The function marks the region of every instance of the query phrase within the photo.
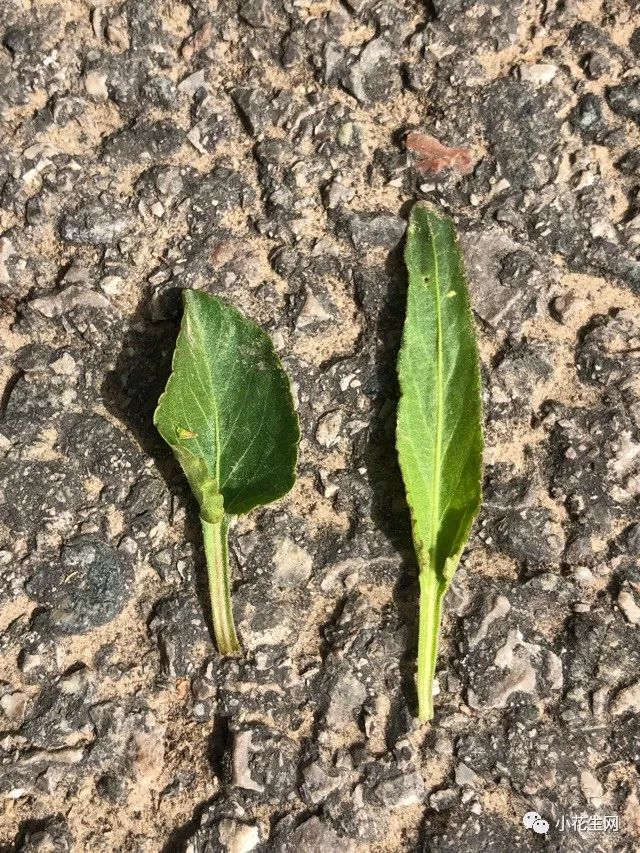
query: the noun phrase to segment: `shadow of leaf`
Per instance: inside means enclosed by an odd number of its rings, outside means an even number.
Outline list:
[[[417,696],[414,679],[418,620],[418,569],[412,542],[410,517],[395,447],[396,412],[399,396],[396,363],[400,346],[405,313],[407,284],[402,245],[389,254],[385,267],[387,289],[372,320],[373,328],[368,332],[375,338],[375,393],[373,397],[376,413],[372,420],[364,458],[368,481],[372,494],[372,522],[389,540],[402,559],[402,569],[395,585],[393,594],[400,624],[405,627],[407,640],[404,654],[400,662],[401,690],[408,707],[412,712],[417,710]]]
[[[196,562],[194,573],[197,580],[196,591],[205,621],[213,640],[213,632],[206,566],[203,549],[197,504],[190,491],[183,473],[173,454],[153,425],[153,413],[171,372],[171,362],[179,327],[179,315],[160,322],[152,322],[149,315],[149,294],[140,301],[125,333],[121,349],[116,360],[115,368],[106,375],[101,388],[104,405],[135,437],[145,453],[151,457],[172,494],[187,506],[186,539],[195,545]],[[180,304],[177,288],[174,301],[176,306]]]

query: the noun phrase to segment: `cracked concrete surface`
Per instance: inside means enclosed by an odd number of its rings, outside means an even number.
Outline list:
[[[640,208],[640,7],[636,0],[374,2],[231,0],[6,0],[0,11],[0,725],[0,850],[13,851],[339,851],[471,853],[482,850],[633,851],[639,838],[640,617]],[[395,360],[402,322],[405,283],[400,254],[407,212],[413,199],[424,199],[455,218],[465,249],[482,356],[486,434],[485,504],[447,599],[433,725],[417,727],[413,686],[417,581],[407,513],[394,454]],[[288,499],[239,520],[231,534],[235,612],[248,656],[221,661],[212,644],[197,512],[180,472],[151,425],[151,413],[167,376],[183,287],[203,288],[233,303],[269,331],[294,383],[303,429],[298,484]],[[466,151],[462,170],[434,171],[403,143],[412,129]],[[617,832],[558,827],[562,815],[618,816]],[[551,824],[545,841],[521,822],[533,810]]]

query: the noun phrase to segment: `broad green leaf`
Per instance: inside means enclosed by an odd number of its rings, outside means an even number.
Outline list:
[[[414,543],[420,571],[420,607],[418,653],[418,694],[420,719],[430,719],[433,715],[432,692],[437,653],[442,600],[456,568],[481,503],[482,451],[483,447],[479,360],[461,252],[451,220],[436,215],[420,203],[412,208],[406,239],[405,260],[408,272],[407,310],[397,368],[401,393],[397,417],[397,451],[411,515]]]
[[[210,294],[185,289],[183,318],[174,354],[171,374],[154,416],[154,423],[165,440],[174,450],[201,505],[208,502],[207,491],[222,497],[224,513],[238,515],[282,497],[292,488],[295,476],[299,430],[289,383],[268,335],[236,310]]]
[[[210,578],[216,635],[221,652],[239,650],[231,615],[226,548],[228,519],[280,498],[290,490],[294,483],[300,433],[289,382],[267,334],[237,311],[214,296],[186,289],[183,293],[184,313],[173,357],[172,372],[154,415],[154,423],[164,439],[172,448],[188,480],[200,507]]]

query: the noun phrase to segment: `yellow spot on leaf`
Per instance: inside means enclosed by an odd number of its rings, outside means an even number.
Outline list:
[[[456,295],[456,291],[454,290],[450,290],[447,294],[447,298],[451,298],[455,296]]]
[[[176,432],[178,439],[191,439],[197,437],[197,433],[187,428],[176,427]]]

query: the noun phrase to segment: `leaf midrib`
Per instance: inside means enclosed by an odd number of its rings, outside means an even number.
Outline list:
[[[433,285],[435,289],[436,329],[436,432],[434,446],[434,454],[432,488],[432,497],[430,558],[432,571],[438,571],[436,565],[441,493],[440,483],[441,472],[442,435],[444,426],[443,409],[444,390],[443,385],[443,355],[442,332],[441,300],[439,276],[439,269],[435,239],[430,222],[428,222],[431,249],[433,261]]]
[[[220,421],[213,374],[212,368],[209,360],[207,356],[204,344],[204,331],[197,320],[197,316],[195,312],[190,310],[188,313],[193,324],[194,330],[194,341],[202,356],[202,361],[205,365],[209,378],[210,384],[213,413],[215,444],[215,472],[214,474],[217,490],[220,491],[220,472],[221,458],[220,435]],[[222,312],[219,312],[220,324],[218,338],[221,336],[223,325],[223,319]]]
[[[221,458],[223,449],[221,445],[220,434],[220,420],[212,365],[207,356],[204,341],[204,330],[198,322],[195,313],[192,318],[194,327],[197,332],[194,336],[194,341],[202,356],[209,378],[211,389],[211,398],[213,411],[215,442],[216,446],[215,475],[218,493],[222,494],[224,488],[249,452],[259,435],[259,430],[264,422],[264,417],[268,402],[268,392],[265,392],[262,414],[260,420],[260,426],[256,431],[241,455],[236,461],[225,478],[224,482],[221,481]],[[220,311],[220,327],[218,337],[218,344],[222,337],[224,326],[224,315]],[[225,448],[229,439],[229,433],[225,438]],[[240,417],[240,412],[234,421],[234,425]]]

